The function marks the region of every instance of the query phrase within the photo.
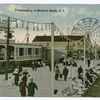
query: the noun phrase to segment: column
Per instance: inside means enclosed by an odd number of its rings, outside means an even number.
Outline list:
[[[28,58],[28,47],[27,49],[27,60]]]
[[[18,61],[19,59],[19,46],[18,48]]]
[[[16,60],[16,45],[14,48],[14,60]]]
[[[5,59],[3,60],[6,60],[6,45],[5,48]]]
[[[25,47],[24,50],[24,60],[26,58],[25,55]]]
[[[33,57],[33,47],[32,49],[32,59]]]

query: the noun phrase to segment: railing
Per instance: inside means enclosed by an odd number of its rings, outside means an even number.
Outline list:
[[[16,57],[15,61],[16,60],[28,60],[31,59],[29,60],[34,59],[41,59],[41,55],[35,55],[33,56],[29,55],[27,56],[22,56]]]

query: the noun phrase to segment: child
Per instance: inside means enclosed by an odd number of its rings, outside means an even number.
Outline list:
[[[62,81],[62,78],[63,74],[61,73],[60,72],[59,81]]]

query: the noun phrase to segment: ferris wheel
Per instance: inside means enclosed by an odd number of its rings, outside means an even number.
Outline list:
[[[92,45],[95,45],[95,43],[98,45],[100,45],[100,21],[94,18],[85,18],[80,20],[74,25],[74,26],[71,33],[73,35],[85,35],[89,34],[89,38]]]

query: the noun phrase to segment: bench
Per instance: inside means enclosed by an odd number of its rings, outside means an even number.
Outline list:
[[[70,91],[70,87],[65,88],[62,92],[62,95],[66,97],[67,96],[71,97],[72,96],[76,94],[77,92],[77,90],[73,92]]]
[[[62,91],[62,95],[66,94],[67,96],[70,92],[70,88],[68,87]]]

